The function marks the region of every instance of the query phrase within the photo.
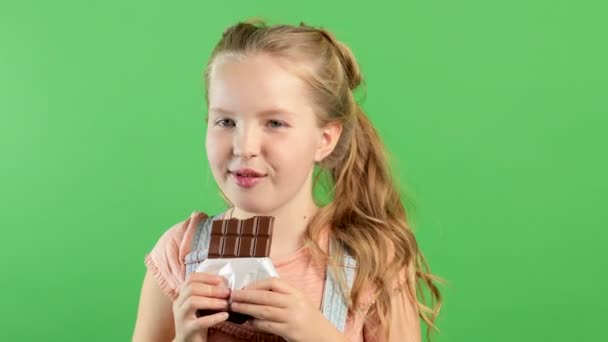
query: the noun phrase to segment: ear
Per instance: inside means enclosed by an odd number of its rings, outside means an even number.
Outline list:
[[[333,122],[328,124],[320,129],[320,136],[319,143],[315,155],[315,162],[319,162],[331,154],[335,147],[340,137],[342,130],[342,125],[338,122]]]

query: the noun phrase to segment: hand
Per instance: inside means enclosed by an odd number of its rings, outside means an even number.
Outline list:
[[[179,295],[173,304],[173,308],[175,329],[175,337],[174,341],[187,342],[206,342],[207,329],[211,326],[228,319],[228,312],[221,312],[210,315],[197,318],[195,313],[199,309],[207,309],[227,311],[228,303],[227,299],[230,295],[230,290],[220,286],[223,282],[223,277],[200,272],[192,272],[180,287]]]
[[[324,317],[320,311],[305,294],[290,285],[282,279],[273,277],[252,284],[241,290],[233,290],[231,296],[231,311],[250,315],[254,317],[252,323],[254,327],[281,336],[290,342],[315,341],[339,341],[344,339],[341,333]]]

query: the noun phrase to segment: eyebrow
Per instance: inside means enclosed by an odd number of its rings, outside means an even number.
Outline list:
[[[288,110],[281,108],[272,108],[270,109],[263,110],[257,113],[258,116],[267,116],[279,114],[286,114],[292,116],[295,114]],[[217,112],[226,115],[234,115],[234,113],[230,111],[221,108],[213,107],[209,109],[209,112]]]

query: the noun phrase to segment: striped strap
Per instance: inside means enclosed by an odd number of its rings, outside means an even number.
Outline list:
[[[210,241],[212,221],[217,217],[221,216],[219,215],[213,217],[209,217],[201,221],[198,225],[194,234],[192,242],[191,249],[192,253],[187,254],[185,260],[187,266],[186,271],[186,276],[190,273],[195,271],[198,265],[197,261],[203,260],[207,258],[208,250]]]
[[[335,279],[328,266],[326,272],[322,305],[322,312],[327,319],[341,332],[344,332],[348,311],[348,307],[344,297],[340,289],[337,279]],[[342,270],[344,271],[348,289],[352,288],[355,276],[356,260],[348,254],[345,254],[343,258],[344,266],[343,264]],[[332,250],[332,246],[330,242],[330,255]]]

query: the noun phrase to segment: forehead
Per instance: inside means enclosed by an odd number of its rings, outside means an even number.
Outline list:
[[[304,110],[311,110],[305,82],[289,70],[275,57],[264,55],[258,55],[239,59],[228,56],[222,56],[215,60],[209,75],[209,107],[221,108],[233,112],[262,112],[272,108],[284,108],[293,112],[300,112]]]

